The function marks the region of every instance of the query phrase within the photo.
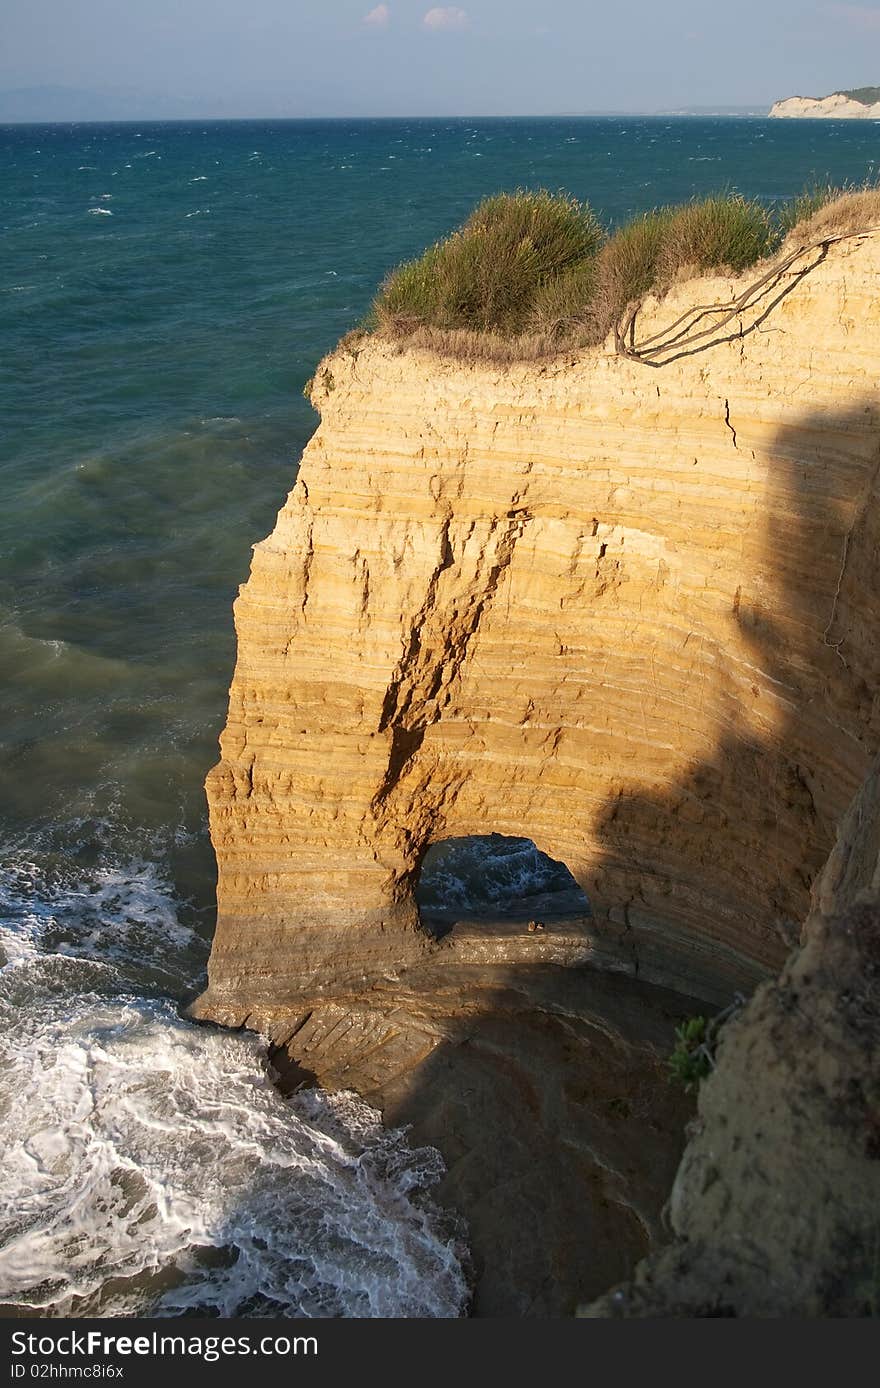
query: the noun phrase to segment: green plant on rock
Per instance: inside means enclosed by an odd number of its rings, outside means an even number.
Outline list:
[[[730,1005],[708,1020],[703,1016],[694,1016],[681,1023],[675,1030],[676,1044],[668,1060],[671,1081],[682,1085],[686,1091],[690,1091],[711,1074],[715,1066],[715,1058],[721,1030],[725,1023],[741,1011],[747,1001],[743,994],[737,993]]]
[[[715,1062],[706,1044],[708,1020],[702,1016],[695,1016],[688,1019],[675,1029],[676,1043],[668,1061],[671,1081],[679,1084],[688,1092],[696,1088],[700,1082],[710,1074]]]
[[[711,1074],[715,1061],[706,1044],[706,1017],[688,1017],[687,1022],[676,1028],[676,1043],[669,1058],[669,1078],[676,1084],[680,1084],[688,1094],[703,1080]]]

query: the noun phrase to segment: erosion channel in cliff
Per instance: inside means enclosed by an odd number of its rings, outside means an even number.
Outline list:
[[[876,299],[880,238],[865,234],[827,247],[807,265],[792,265],[730,324],[647,360],[606,347],[547,362],[502,366],[466,364],[372,338],[339,350],[318,369],[312,398],[322,418],[272,536],[255,547],[252,572],[236,603],[238,655],[220,761],[207,785],[219,870],[217,931],[199,1016],[266,1031],[289,1084],[309,1078],[360,1092],[443,1151],[450,1169],[442,1194],[469,1218],[477,1273],[476,1311],[483,1314],[562,1314],[623,1275],[660,1236],[660,1210],[682,1147],[690,1101],[666,1084],[663,1061],[676,1019],[728,1003],[777,971],[794,943],[837,825],[880,744],[876,615],[880,441]],[[432,844],[487,833],[527,839],[570,870],[591,906],[527,934],[521,919],[456,923],[441,939],[421,925],[415,895],[422,863]],[[746,282],[718,276],[684,284],[640,309],[638,332],[645,342],[694,310],[736,301]]]

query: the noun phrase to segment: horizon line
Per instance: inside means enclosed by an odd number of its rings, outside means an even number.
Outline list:
[[[719,105],[715,106],[643,110],[620,108],[582,112],[507,113],[457,114],[443,113],[378,115],[372,114],[306,115],[289,116],[272,114],[239,116],[206,115],[178,116],[142,116],[48,118],[20,117],[0,118],[0,126],[30,125],[49,126],[142,124],[182,124],[201,123],[222,124],[265,122],[290,123],[360,121],[427,121],[450,120],[458,121],[513,120],[581,120],[628,117],[633,118],[689,118],[715,115],[719,116],[741,114],[739,118],[762,119],[759,105]]]

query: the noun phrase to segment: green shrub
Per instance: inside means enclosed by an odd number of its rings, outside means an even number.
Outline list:
[[[880,188],[868,184],[857,187],[821,188],[804,193],[787,215],[784,209],[778,216],[790,238],[805,245],[817,242],[827,236],[855,234],[863,230],[876,229],[880,223]]]
[[[769,253],[775,242],[774,228],[767,211],[760,203],[734,195],[719,195],[686,204],[671,211],[657,260],[658,283],[667,284],[684,269],[702,271],[718,269],[743,270]]]
[[[817,212],[831,202],[842,196],[845,190],[829,184],[825,185],[818,184],[804,190],[801,194],[787,202],[775,208],[775,220],[781,239],[789,234],[795,227],[812,219]]]
[[[672,218],[671,210],[659,209],[638,217],[618,230],[603,247],[597,259],[596,289],[592,308],[593,336],[601,341],[630,302],[641,298],[651,290],[657,278],[658,260],[664,247]]]
[[[421,326],[516,335],[526,330],[535,311],[541,312],[539,296],[559,277],[567,277],[570,288],[603,241],[603,232],[591,208],[570,197],[542,192],[520,191],[510,195],[502,194],[484,199],[461,229],[427,250],[423,256],[396,269],[384,284],[374,306],[380,326],[400,329]]]
[[[534,293],[527,327],[530,332],[554,339],[565,339],[584,333],[591,318],[591,306],[595,298],[597,283],[597,271],[596,258],[592,256],[579,264],[545,281]]]
[[[712,1057],[707,1045],[707,1018],[695,1015],[676,1028],[676,1044],[668,1061],[671,1079],[682,1086],[687,1091],[694,1089],[712,1071]]]
[[[693,1016],[675,1028],[676,1044],[668,1061],[670,1079],[680,1084],[687,1090],[693,1089],[712,1072],[723,1027],[741,1012],[746,1003],[746,997],[740,993],[735,993],[732,1003],[708,1020],[703,1016]]]
[[[771,213],[759,203],[736,194],[720,194],[643,214],[607,237],[589,206],[563,194],[522,191],[485,198],[459,230],[390,273],[376,298],[367,328],[468,360],[527,360],[602,341],[630,304],[653,291],[661,294],[682,277],[717,270],[740,272],[773,253],[787,236],[807,246],[826,237],[880,226],[880,188],[845,189],[819,185]]]

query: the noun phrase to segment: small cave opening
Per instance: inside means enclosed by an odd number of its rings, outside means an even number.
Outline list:
[[[438,938],[449,933],[456,923],[468,921],[536,922],[591,914],[590,901],[566,865],[541,851],[531,839],[495,833],[448,838],[430,845],[423,858],[414,894],[423,926]]]

